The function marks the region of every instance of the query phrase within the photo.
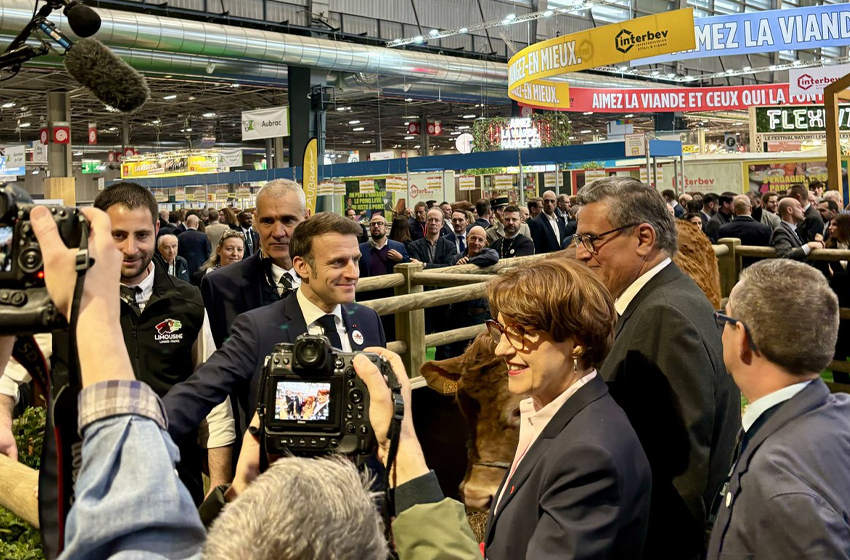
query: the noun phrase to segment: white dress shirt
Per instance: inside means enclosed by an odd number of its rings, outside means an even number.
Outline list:
[[[769,409],[783,402],[791,399],[804,389],[812,381],[811,380],[791,385],[764,396],[750,403],[742,418],[742,426],[745,432],[749,430],[760,416]]]
[[[494,507],[494,512],[498,505],[512,476],[515,472],[524,456],[554,416],[573,394],[597,376],[597,372],[594,370],[578,380],[552,401],[538,410],[533,398],[526,398],[519,403],[520,415],[520,431],[519,440],[508,479],[502,488]]]
[[[631,302],[645,285],[655,276],[659,273],[672,262],[670,258],[666,258],[660,263],[642,275],[631,284],[620,296],[615,302],[615,308],[619,316],[622,315],[628,307]]]
[[[550,216],[544,212],[544,216],[548,219],[550,226],[553,230],[559,245],[561,241],[560,236],[559,219],[558,221],[557,215]]]
[[[301,277],[294,271],[294,267],[288,270],[286,270],[273,263],[272,262],[271,269],[275,283],[278,288],[279,295],[282,295],[282,288],[280,285],[280,280],[284,274],[288,274],[293,289],[297,289],[301,284]]]
[[[318,307],[314,304],[298,289],[296,293],[296,297],[307,327],[308,334],[313,335],[324,335],[324,329],[318,324],[318,320],[328,313]],[[341,305],[337,304],[330,314],[334,315],[334,321],[342,346],[341,350],[345,352],[352,352],[352,347],[342,317]]]

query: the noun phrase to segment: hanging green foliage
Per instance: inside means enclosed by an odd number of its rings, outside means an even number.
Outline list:
[[[571,125],[568,118],[561,114],[552,112],[534,113],[531,117],[532,124],[537,127],[540,132],[541,142],[541,147],[565,146],[570,144]],[[473,152],[501,151],[501,130],[509,125],[511,119],[507,117],[494,117],[486,119],[479,119],[474,122],[471,131],[473,138],[472,146]]]

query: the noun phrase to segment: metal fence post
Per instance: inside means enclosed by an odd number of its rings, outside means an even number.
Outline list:
[[[719,240],[718,244],[727,246],[729,250],[727,254],[720,256],[718,260],[721,284],[721,296],[725,298],[729,297],[732,289],[737,282],[740,271],[741,261],[740,255],[737,254],[737,248],[741,243],[740,239],[734,238],[725,238]]]
[[[420,367],[424,363],[426,355],[425,336],[425,311],[421,308],[407,312],[395,313],[396,339],[405,342],[407,346],[407,350],[401,356],[409,377],[415,377],[419,375]],[[413,285],[412,281],[413,275],[424,270],[424,263],[406,263],[395,266],[394,271],[405,276],[405,284],[395,287],[395,295],[402,295],[423,292],[423,285]]]

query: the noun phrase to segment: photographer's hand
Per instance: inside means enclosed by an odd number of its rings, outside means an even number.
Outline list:
[[[120,327],[120,311],[119,284],[122,255],[113,242],[111,221],[105,212],[92,208],[83,208],[82,212],[89,221],[90,229],[88,244],[89,257],[94,260],[93,266],[87,271],[80,305],[77,329],[77,341],[83,387],[107,380],[135,380]],[[45,281],[49,295],[66,318],[70,315],[77,273],[75,268],[77,249],[67,247],[59,234],[55,221],[47,208],[40,206],[31,211],[31,221],[33,230],[39,243],[44,261]]]
[[[17,446],[12,431],[13,411],[15,404],[15,399],[4,394],[0,394],[0,454],[4,455],[17,462],[18,453]],[[15,336],[5,336],[0,338],[0,376],[2,376],[10,359],[15,341]]]
[[[396,486],[428,473],[428,468],[414,429],[410,404],[411,400],[411,386],[400,357],[387,349],[378,347],[369,347],[365,351],[381,355],[388,360],[402,388],[401,392],[405,407],[395,467],[396,477],[390,477],[391,485]],[[393,417],[394,406],[391,392],[380,370],[365,356],[357,355],[353,362],[357,374],[366,386],[370,397],[369,419],[379,445],[378,454],[380,460],[385,464],[390,445],[387,432]]]
[[[259,436],[254,434],[251,428],[244,433],[242,445],[233,481],[231,485],[225,493],[225,502],[233,501],[260,475],[260,443]],[[259,416],[255,413],[249,427],[256,429],[259,428]]]

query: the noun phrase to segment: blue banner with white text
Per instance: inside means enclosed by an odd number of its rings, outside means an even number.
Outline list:
[[[697,18],[694,22],[696,41],[695,50],[632,60],[631,66],[671,62],[687,59],[806,49],[850,45],[850,3],[839,4]]]

